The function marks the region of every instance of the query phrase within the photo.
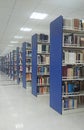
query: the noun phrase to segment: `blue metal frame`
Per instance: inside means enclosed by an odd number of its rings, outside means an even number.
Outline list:
[[[34,34],[32,37],[32,94],[35,96],[37,96],[37,34]]]
[[[26,88],[26,43],[25,41],[22,45],[22,69],[23,67],[22,75],[22,79],[23,87]]]
[[[19,47],[16,48],[17,61],[17,84],[21,83],[20,82],[19,77]]]
[[[58,18],[51,22],[50,27],[50,106],[59,113],[62,114],[62,42],[63,26],[63,18],[64,17],[60,16]]]

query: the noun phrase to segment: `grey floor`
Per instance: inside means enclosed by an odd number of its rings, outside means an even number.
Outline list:
[[[8,77],[3,74],[0,74],[0,130],[38,130],[84,130],[84,111],[71,113],[72,114],[66,114],[60,115],[49,107],[49,96],[44,96],[34,97],[31,93],[31,89],[29,88],[25,90],[25,89],[20,86],[16,85],[13,81],[9,81]]]

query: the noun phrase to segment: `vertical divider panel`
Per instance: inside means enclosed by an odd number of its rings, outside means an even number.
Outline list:
[[[63,18],[64,17],[60,16],[58,18],[51,22],[50,27],[50,106],[59,113],[62,114],[62,42],[63,26]]]
[[[36,34],[32,36],[32,94],[36,96],[37,96],[37,34]]]

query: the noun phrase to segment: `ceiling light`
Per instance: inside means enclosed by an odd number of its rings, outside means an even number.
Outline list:
[[[7,46],[12,47],[15,46],[11,44]]]
[[[23,27],[19,30],[24,31],[31,31],[33,29],[29,28],[25,28],[27,27],[23,28]]]
[[[24,37],[20,36],[14,36],[14,38],[18,39],[22,39]]]
[[[18,41],[12,41],[9,43],[18,43]]]
[[[44,13],[33,12],[31,16],[29,17],[32,19],[38,19],[43,20],[44,19],[49,15]]]

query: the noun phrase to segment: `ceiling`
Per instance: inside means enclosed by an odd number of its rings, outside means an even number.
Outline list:
[[[14,49],[18,46],[21,46],[22,42],[27,41],[31,43],[31,38],[33,34],[38,33],[44,33],[49,34],[49,30],[50,22],[60,15],[62,15],[66,18],[77,18],[84,19],[84,0],[0,0],[0,55],[4,55]],[[48,15],[46,19],[42,20],[34,20],[30,19],[30,15],[34,12],[47,13]],[[22,27],[25,27],[32,28],[32,31],[30,32],[24,32],[20,31],[21,26]],[[19,36],[23,36],[23,38],[21,39],[16,39],[13,37],[18,35]],[[9,46],[11,41],[17,41],[17,43],[11,43],[14,45],[10,47]]]

